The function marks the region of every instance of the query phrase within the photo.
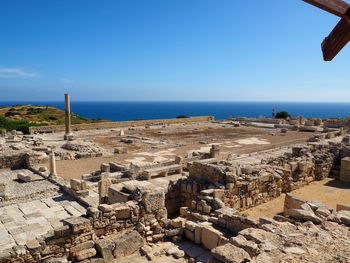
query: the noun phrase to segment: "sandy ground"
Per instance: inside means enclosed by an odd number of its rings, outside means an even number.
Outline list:
[[[305,140],[315,133],[299,132],[291,131],[285,134],[278,133],[274,136],[267,134],[266,129],[259,129],[247,127],[243,127],[238,130],[234,130],[229,128],[194,130],[193,134],[188,131],[185,135],[184,132],[177,134],[176,130],[172,132],[168,131],[167,136],[171,137],[172,144],[157,149],[153,149],[147,145],[142,148],[129,149],[129,153],[102,157],[74,160],[57,161],[57,169],[59,176],[68,179],[75,178],[80,179],[81,175],[93,172],[100,169],[100,164],[115,161],[127,164],[131,162],[137,163],[148,162],[159,162],[172,159],[177,155],[186,156],[191,152],[196,151],[209,152],[211,144],[219,144],[222,152],[231,152],[237,154],[242,154],[275,148],[284,145],[294,144]],[[103,147],[110,147],[114,140],[112,139],[115,134],[110,132],[99,136],[95,134],[95,142],[97,142]],[[153,139],[159,139],[160,134],[153,130],[147,130],[145,129],[137,132],[143,136]],[[189,136],[189,132],[192,137],[190,141],[183,138],[183,136]],[[204,137],[206,140],[207,144],[199,143]],[[174,142],[183,144],[180,146],[174,145]],[[136,131],[127,131],[131,133]]]
[[[321,202],[335,209],[337,203],[350,203],[350,183],[341,182],[332,178],[327,178],[321,181],[312,182],[312,183],[297,190],[291,192],[290,194],[299,198],[306,200],[316,200]],[[275,215],[283,212],[283,208],[285,196],[285,193],[278,198],[248,210],[244,211],[244,213],[247,213],[249,218],[256,218],[264,216],[268,217],[272,217]]]

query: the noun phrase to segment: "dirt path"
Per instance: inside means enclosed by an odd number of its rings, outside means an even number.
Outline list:
[[[350,183],[344,183],[339,181],[332,178],[327,178],[323,180],[311,183],[311,184],[297,190],[291,192],[292,195],[305,200],[316,200],[321,202],[335,209],[337,203],[345,203],[350,204]],[[248,210],[244,211],[251,218],[257,218],[263,216],[271,217],[282,212],[283,208],[285,195],[283,194],[278,198]]]

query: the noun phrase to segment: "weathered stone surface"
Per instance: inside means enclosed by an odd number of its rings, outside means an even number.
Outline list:
[[[241,248],[239,248],[233,245],[228,243],[228,244],[221,246],[218,247],[213,249],[212,252],[213,257],[220,261],[220,262],[227,263],[237,263],[248,262],[251,258],[248,253]]]
[[[244,236],[240,235],[238,235],[238,236],[230,238],[230,240],[229,242],[235,246],[239,247],[243,249],[251,256],[256,256],[260,251],[257,244],[252,241],[247,240]]]
[[[24,182],[29,182],[31,181],[31,177],[32,176],[28,175],[22,173],[18,173],[17,176],[18,180],[20,180]]]
[[[296,219],[304,221],[311,221],[317,224],[323,223],[322,222],[322,220],[313,213],[315,212],[299,209],[288,209],[286,213],[286,214],[295,218]]]
[[[350,157],[346,157],[341,160],[341,161],[340,180],[344,182],[350,182]]]
[[[336,217],[338,220],[340,222],[349,226],[350,226],[350,211],[346,210],[341,210],[336,213]]]
[[[294,197],[291,195],[287,193],[285,197],[284,206],[284,213],[285,217],[287,214],[287,210],[290,209],[300,209],[303,204],[307,202],[303,200],[298,198]]]
[[[104,203],[106,198],[108,197],[108,189],[111,185],[112,184],[110,179],[108,178],[104,178],[98,182],[98,190],[100,199],[100,203]]]
[[[336,209],[336,211],[346,210],[350,211],[350,204],[346,204],[341,203],[337,204]]]
[[[75,179],[71,179],[70,182],[71,187],[73,190],[78,191],[82,190],[81,184],[81,180]]]
[[[223,235],[220,231],[217,230],[210,226],[203,226],[201,233],[201,240],[203,244],[206,248],[211,250],[212,249],[218,246],[219,237]]]
[[[96,247],[98,251],[106,262],[109,262],[114,259],[114,257],[112,253],[112,251],[114,247],[114,242],[110,239],[101,239],[96,241]]]
[[[157,188],[155,189],[147,192],[143,194],[142,198],[142,202],[145,206],[147,212],[150,213],[156,211],[165,207],[165,194],[162,188]]]
[[[294,254],[301,255],[306,253],[306,251],[300,248],[296,247],[287,247],[289,248],[285,248],[283,251],[287,254],[291,253]]]
[[[239,232],[240,235],[244,236],[247,240],[251,240],[258,244],[263,243],[268,240],[272,240],[273,238],[273,234],[264,230],[256,228],[248,228]]]
[[[81,217],[73,217],[66,219],[62,222],[66,225],[69,225],[73,233],[78,233],[91,231],[92,227],[89,219],[88,219]]]
[[[76,252],[76,257],[78,261],[79,261],[90,258],[96,255],[96,251],[95,248],[90,248],[86,249]]]
[[[41,246],[40,245],[38,241],[39,240],[34,239],[32,240],[30,240],[26,242],[26,247],[30,250],[39,250]]]
[[[77,245],[76,246],[71,248],[71,252],[73,252],[77,253],[83,250],[89,249],[94,247],[95,243],[95,242],[91,240]]]
[[[113,251],[114,258],[118,258],[133,254],[133,253],[137,251],[144,245],[144,241],[143,239],[137,231],[132,231],[131,233],[127,234],[125,234],[116,238],[113,238],[113,242],[115,243],[115,247]]]
[[[115,215],[117,219],[126,219],[130,218],[131,214],[130,208],[127,206],[118,206],[114,208],[115,212]]]

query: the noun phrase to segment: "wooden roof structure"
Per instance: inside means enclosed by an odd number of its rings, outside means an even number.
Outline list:
[[[350,40],[350,4],[344,1],[340,0],[303,0],[303,1],[315,6],[328,12],[340,17],[341,18],[339,22],[332,31],[325,39],[322,43],[322,47],[323,57],[325,61],[331,61],[342,49]]]

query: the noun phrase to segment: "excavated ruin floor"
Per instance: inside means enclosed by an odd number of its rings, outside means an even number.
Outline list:
[[[149,128],[138,128],[124,129],[124,136],[119,136],[120,131],[115,129],[111,129],[75,132],[75,138],[79,141],[83,140],[95,143],[107,153],[112,153],[114,148],[122,147],[127,149],[127,153],[85,159],[73,160],[63,160],[57,162],[57,170],[60,176],[67,179],[75,178],[80,179],[82,174],[86,174],[99,169],[101,163],[106,163],[114,161],[129,164],[132,162],[138,164],[142,164],[146,162],[160,162],[174,159],[176,155],[185,156],[193,152],[209,152],[211,145],[216,144],[220,145],[221,151],[229,151],[235,154],[243,154],[281,147],[281,146],[295,144],[299,142],[303,142],[316,133],[289,131],[286,133],[281,133],[279,129],[272,129],[252,127],[234,127],[231,125],[219,123],[197,123],[195,124],[179,124],[167,126],[153,126]],[[44,135],[45,140],[58,140],[62,133]],[[121,143],[123,139],[130,140],[130,143]]]
[[[321,202],[325,204],[334,209],[336,209],[336,204],[341,203],[350,204],[350,183],[341,182],[338,180],[331,178],[326,178],[321,181],[315,181],[306,186],[296,190],[289,193],[296,197],[306,200],[316,200]],[[257,218],[265,216],[268,217],[272,217],[283,212],[284,198],[285,200],[285,194],[283,194],[275,199],[263,204],[250,209],[243,211],[251,218]]]

